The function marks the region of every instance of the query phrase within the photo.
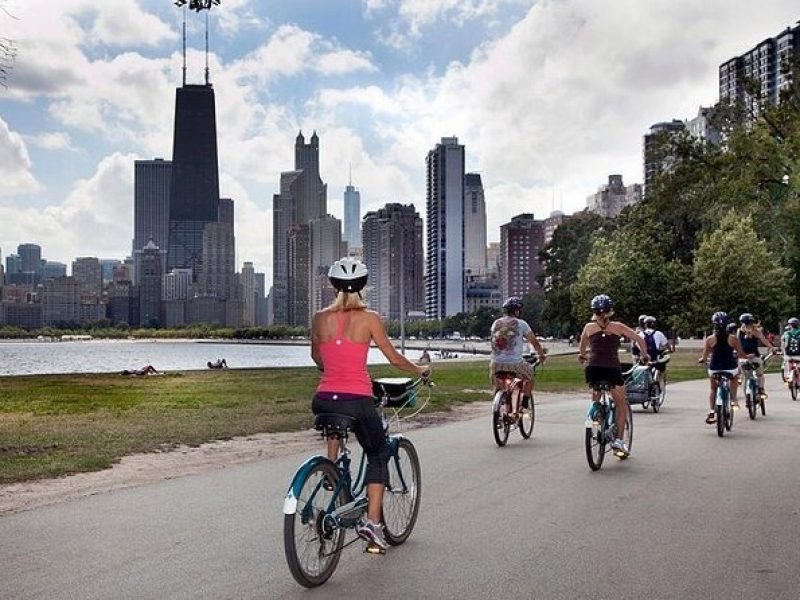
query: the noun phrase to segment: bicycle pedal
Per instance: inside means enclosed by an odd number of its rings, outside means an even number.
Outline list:
[[[364,553],[375,555],[385,555],[387,551],[376,544],[372,543],[367,543],[364,548]]]

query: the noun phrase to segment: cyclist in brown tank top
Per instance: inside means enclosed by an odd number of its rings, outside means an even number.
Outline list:
[[[593,315],[592,320],[585,326],[581,335],[578,358],[582,364],[586,364],[585,375],[587,383],[592,384],[606,382],[612,385],[610,392],[617,407],[616,414],[617,429],[619,437],[612,442],[612,447],[628,456],[629,450],[624,441],[625,420],[628,410],[628,406],[618,354],[621,338],[626,337],[639,347],[641,361],[649,362],[645,341],[632,329],[620,321],[611,321],[610,317],[614,314],[612,298],[604,294],[592,298],[591,305]],[[596,389],[592,394],[595,400],[600,396]],[[591,353],[587,358],[587,350]]]

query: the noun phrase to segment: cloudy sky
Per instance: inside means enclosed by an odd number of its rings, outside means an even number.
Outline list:
[[[293,142],[298,130],[320,135],[321,175],[328,184],[329,212],[342,217],[342,193],[352,163],[353,183],[362,191],[362,212],[392,202],[414,203],[424,217],[424,162],[427,151],[444,136],[456,135],[466,148],[468,170],[481,172],[486,192],[489,241],[499,240],[499,226],[523,211],[545,218],[554,207],[568,213],[584,208],[586,199],[612,173],[621,173],[627,183],[642,182],[641,137],[653,122],[694,117],[699,106],[717,101],[717,66],[800,19],[797,0],[713,0],[272,0],[225,0],[211,12],[211,78],[216,90],[222,195],[236,200],[237,264],[250,260],[271,279],[271,200],[282,170],[293,169]],[[18,55],[6,89],[0,87],[0,246],[4,257],[25,241],[42,245],[44,258],[69,263],[76,255],[122,258],[130,253],[133,217],[133,160],[171,156],[175,86],[180,84],[180,11],[167,0],[0,0],[0,35],[17,40]],[[203,19],[189,13],[189,83],[203,81]]]

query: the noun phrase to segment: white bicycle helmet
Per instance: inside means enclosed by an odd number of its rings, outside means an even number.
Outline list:
[[[351,293],[355,293],[360,292],[366,284],[368,276],[368,271],[365,265],[360,261],[354,258],[348,257],[343,257],[332,264],[328,272],[328,276],[331,283],[336,290]]]

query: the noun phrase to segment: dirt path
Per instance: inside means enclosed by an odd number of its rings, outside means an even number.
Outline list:
[[[245,463],[297,453],[319,451],[321,447],[316,431],[307,431],[255,435],[210,443],[195,447],[184,446],[168,451],[126,456],[111,468],[102,471],[78,474],[61,478],[0,485],[0,516],[73,500],[85,496],[107,493],[116,490],[204,472],[214,469],[223,469],[230,465]],[[441,412],[418,416],[393,430],[403,431],[436,425],[446,421],[464,420],[487,414],[490,410],[487,401],[455,406],[450,412]]]

